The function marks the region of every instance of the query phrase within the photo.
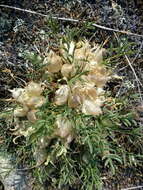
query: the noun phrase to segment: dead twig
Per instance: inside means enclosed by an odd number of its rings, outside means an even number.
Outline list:
[[[136,187],[132,187],[121,189],[122,190],[139,190],[140,189],[141,190],[143,187],[143,186],[134,186]]]
[[[107,27],[94,23],[91,24],[91,25],[101,29],[115,32],[124,34],[129,35],[140,37],[143,37],[143,35],[135,33],[134,33],[127,31],[115,29]],[[29,10],[16,7],[5,5],[0,5],[0,7],[12,9],[14,9],[18,11],[26,12],[32,14],[38,15],[44,17],[48,17],[48,15],[36,12],[37,11],[33,11]],[[63,17],[51,16],[52,19],[55,19],[63,21],[72,22],[76,22],[76,23],[80,22],[78,19],[68,18]],[[88,21],[82,21],[84,23]]]

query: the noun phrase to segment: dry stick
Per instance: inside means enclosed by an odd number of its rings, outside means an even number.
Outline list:
[[[121,189],[122,190],[138,190],[143,188],[143,186],[135,186],[137,187],[132,187]]]
[[[91,24],[91,25],[101,29],[111,31],[120,33],[124,34],[131,35],[139,37],[143,37],[143,35],[134,33],[127,31],[120,30],[107,27],[94,23]],[[29,10],[25,9],[23,9],[16,7],[5,5],[0,5],[0,7],[8,8],[10,9],[14,9],[16,10],[25,12],[38,15],[44,17],[48,17],[48,15],[44,14]],[[63,17],[51,16],[52,19],[55,19],[63,21],[72,22],[77,22],[75,23],[81,22],[77,19],[67,18]],[[87,21],[81,21],[84,23]]]

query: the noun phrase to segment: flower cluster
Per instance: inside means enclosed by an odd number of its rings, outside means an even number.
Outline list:
[[[57,83],[58,89],[54,90],[55,95],[52,102],[53,106],[57,106],[67,104],[71,108],[88,115],[96,116],[103,113],[101,108],[105,100],[103,87],[110,78],[109,72],[108,72],[103,64],[102,65],[104,49],[97,45],[91,47],[88,41],[81,41],[77,43],[72,42],[68,44],[65,43],[61,45],[59,54],[52,51],[49,52],[44,59],[43,63],[44,67],[44,72],[49,74],[52,78],[57,73],[60,78],[66,82],[63,84]],[[31,81],[25,88],[19,88],[11,90],[13,98],[15,98],[16,102],[20,104],[21,107],[14,110],[14,117],[17,125],[19,125],[19,117],[26,117],[31,122],[35,122],[37,119],[35,114],[40,106],[42,106],[45,102],[45,98],[41,95],[44,89],[42,88],[40,84]],[[62,117],[59,113],[55,119],[54,131],[52,137],[48,137],[48,139],[59,137],[65,141],[65,143],[69,143],[73,140],[74,136],[74,132],[73,128],[72,123],[67,117]],[[24,131],[21,130],[20,135],[28,136],[32,131],[32,127]]]
[[[103,64],[101,64],[103,60],[103,54],[106,50],[98,46],[91,47],[88,41],[83,41],[76,43],[72,42],[69,44],[62,44],[60,51],[60,56],[55,53],[50,51],[43,63],[46,64],[46,70],[51,74],[60,72],[62,76],[67,82],[68,84],[60,85],[58,90],[56,90],[55,95],[55,99],[54,103],[57,105],[62,105],[67,103],[70,108],[74,108],[82,111],[82,113],[89,115],[98,115],[102,113],[101,107],[104,101],[104,92],[103,88],[106,83],[110,78],[109,74]]]
[[[68,44],[67,43],[61,44],[59,54],[51,51],[46,55],[43,61],[43,69],[45,73],[49,75],[51,79],[55,80],[55,75],[58,79],[57,80],[56,86],[53,90],[53,96],[50,100],[52,106],[58,106],[66,104],[71,108],[76,110],[78,112],[82,112],[83,114],[95,116],[101,114],[102,114],[102,106],[105,100],[104,92],[103,88],[108,80],[110,79],[110,74],[102,63],[103,59],[103,54],[106,50],[97,45],[91,47],[88,41],[81,41],[77,43],[72,42]],[[16,125],[15,131],[15,135],[17,136],[14,140],[23,135],[27,137],[34,133],[36,129],[31,126],[26,129],[19,119],[21,117],[27,117],[28,121],[29,121],[35,124],[38,119],[35,114],[40,106],[42,106],[46,101],[45,97],[42,94],[44,90],[40,84],[32,81],[24,88],[19,88],[11,90],[13,97],[20,106],[14,110],[14,117]],[[37,139],[35,149],[33,153],[37,164],[38,164],[46,160],[47,156],[47,147],[50,143],[53,138],[60,138],[64,144],[64,145],[68,145],[75,137],[75,130],[72,121],[61,113],[55,114],[55,119],[54,123],[52,127],[52,134],[50,135],[45,134]],[[41,81],[45,85],[47,84],[45,81]],[[64,84],[59,82],[64,80]],[[48,80],[48,84],[51,82]]]
[[[32,122],[34,122],[36,119],[35,112],[36,112],[38,107],[42,106],[43,103],[44,105],[45,99],[42,95],[41,96],[43,90],[40,84],[34,82],[30,82],[25,88],[16,88],[12,90],[10,90],[12,93],[13,98],[23,107],[19,108],[18,108],[14,110],[14,117],[22,117],[27,116],[28,120]]]

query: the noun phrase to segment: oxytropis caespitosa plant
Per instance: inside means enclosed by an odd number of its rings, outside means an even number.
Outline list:
[[[111,78],[110,73],[105,67],[102,63],[103,59],[103,53],[106,51],[98,45],[91,46],[88,41],[81,41],[77,43],[73,42],[67,43],[62,43],[58,54],[51,50],[45,57],[43,63],[43,74],[47,74],[51,79],[58,76],[56,87],[54,90],[53,96],[50,103],[53,107],[57,107],[65,104],[70,108],[87,115],[91,115],[96,116],[102,113],[102,107],[105,100],[104,92],[103,88],[108,80]],[[17,135],[23,135],[27,137],[35,131],[32,127],[26,129],[20,125],[20,118],[26,117],[28,121],[32,123],[36,122],[41,118],[36,117],[36,113],[42,105],[46,102],[46,98],[42,94],[44,90],[41,84],[44,83],[43,87],[46,86],[46,82],[42,81],[38,83],[32,81],[27,84],[26,88],[19,88],[11,90],[12,95],[15,100],[20,106],[14,110],[14,115],[16,126],[17,131],[18,131]],[[53,138],[57,137],[63,140],[65,144],[69,144],[76,137],[75,134],[76,132],[72,123],[66,116],[64,117],[58,113],[55,117],[55,121],[53,127],[53,134],[50,136],[46,136],[40,137],[37,141],[37,147],[36,153],[42,150],[40,153],[42,155],[49,143]],[[42,159],[42,162],[45,158],[44,156],[37,159],[38,164]],[[60,83],[61,80],[64,80],[64,84]],[[46,81],[49,83],[51,81]]]

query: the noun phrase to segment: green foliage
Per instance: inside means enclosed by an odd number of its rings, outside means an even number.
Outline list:
[[[92,25],[93,24],[89,22],[85,22],[80,25],[79,23],[79,26],[77,26],[69,27],[69,26],[66,28],[64,34],[65,32],[65,36],[64,37],[66,41],[69,41],[78,40],[78,41],[82,39],[82,41],[85,37],[86,36],[90,36],[94,33],[95,29],[96,28]]]
[[[46,104],[42,106],[37,114],[38,119],[36,123],[29,125],[35,128],[35,132],[30,136],[29,141],[32,146],[36,146],[35,142],[40,138],[46,135],[50,138],[52,135],[56,116],[60,113],[72,120],[76,133],[74,141],[68,146],[63,143],[62,139],[53,139],[47,146],[47,154],[46,161],[41,170],[37,167],[34,172],[39,182],[44,183],[45,180],[55,188],[63,189],[65,187],[74,187],[77,189],[85,190],[102,189],[102,182],[101,177],[103,168],[115,175],[121,166],[123,167],[132,166],[136,167],[141,165],[142,161],[141,160],[143,156],[142,142],[143,138],[141,125],[139,127],[134,118],[134,113],[129,112],[127,113],[124,104],[117,104],[122,101],[117,99],[115,103],[119,108],[112,110],[105,108],[103,115],[96,117],[83,115],[65,106],[54,106],[47,100]]]
[[[39,80],[41,77],[41,73],[44,66],[42,63],[43,63],[43,58],[42,56],[37,54],[34,52],[29,52],[25,51],[23,55],[22,55],[24,59],[30,61],[28,62],[32,64],[32,68],[31,69],[27,75],[28,78],[32,80]]]
[[[55,39],[56,35],[57,37],[60,32],[60,27],[59,22],[55,19],[54,19],[50,16],[49,16],[45,19],[45,23],[49,30],[48,32],[48,36],[53,38],[54,37]]]
[[[103,65],[104,64],[108,66],[113,67],[119,64],[122,58],[124,58],[124,55],[131,55],[135,54],[135,50],[132,50],[132,46],[136,44],[132,42],[130,42],[124,39],[121,43],[121,46],[116,47],[115,48],[113,43],[111,43],[109,48],[108,49],[108,54],[111,56],[107,56],[109,57],[103,61]]]

